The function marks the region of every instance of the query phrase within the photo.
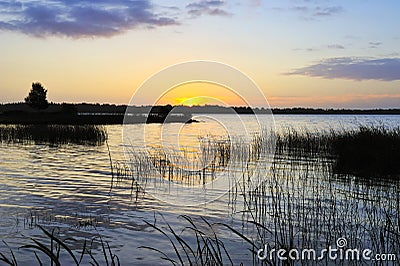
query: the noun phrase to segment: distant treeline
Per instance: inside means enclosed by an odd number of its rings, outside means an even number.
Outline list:
[[[170,105],[160,106],[128,106],[124,105],[98,104],[89,104],[85,103],[77,104],[69,104],[65,103],[59,104],[50,103],[46,109],[39,109],[33,108],[27,104],[23,103],[16,103],[14,104],[0,104],[0,124],[23,124],[27,125],[34,124],[44,124],[48,125],[52,124],[71,125],[98,125],[121,124],[125,123],[129,124],[144,123],[189,123],[193,122],[191,113],[169,113],[174,108]],[[126,110],[130,114],[125,116]]]
[[[272,110],[263,108],[237,107],[224,107],[215,105],[195,106],[177,106],[166,105],[157,107],[145,106],[129,106],[129,113],[140,113],[155,112],[159,113],[168,112],[173,109],[174,113],[193,114],[209,113],[218,114],[227,114],[235,112],[241,114],[264,113],[283,114],[400,114],[400,109],[339,109],[305,108],[301,107],[287,108],[272,108]],[[81,103],[77,104],[57,103],[51,103],[47,109],[43,110],[38,110],[31,107],[24,103],[15,103],[11,104],[0,104],[0,115],[20,113],[53,113],[76,114],[124,114],[128,105],[102,104]]]
[[[400,114],[400,109],[336,109],[308,108],[303,108],[298,107],[294,108],[275,108],[271,110],[275,114],[364,114],[368,115],[375,114],[382,114],[380,115],[389,114]]]
[[[177,106],[176,109],[184,112],[188,112],[193,114],[202,113],[210,113],[219,114],[217,113],[225,114],[235,112],[241,114],[267,114],[272,112],[274,114],[400,114],[400,109],[337,109],[307,108],[298,107],[290,108],[272,108],[272,109],[243,107],[232,107],[210,106],[195,106],[191,107],[183,106]]]
[[[15,113],[21,112],[30,113],[83,113],[124,113],[127,107],[126,105],[104,104],[99,104],[81,103],[77,104],[61,103],[50,103],[48,107],[43,110],[39,110],[31,107],[25,103],[12,103],[10,104],[0,104],[0,114]]]

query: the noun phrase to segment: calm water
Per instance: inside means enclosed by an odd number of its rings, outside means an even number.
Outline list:
[[[90,146],[66,145],[59,147],[51,147],[47,145],[12,145],[0,144],[0,238],[4,240],[12,247],[18,247],[29,242],[26,236],[35,236],[40,238],[42,234],[29,224],[36,219],[39,224],[60,227],[61,236],[66,235],[79,239],[90,238],[99,234],[109,242],[123,264],[140,265],[169,264],[159,259],[159,254],[138,247],[144,245],[150,245],[161,248],[171,249],[168,241],[146,225],[143,221],[166,220],[170,225],[180,227],[184,222],[178,215],[187,214],[195,217],[202,216],[213,222],[242,223],[241,206],[231,206],[228,196],[201,207],[177,207],[160,202],[148,195],[140,194],[137,198],[128,185],[120,184],[110,192],[111,174],[107,145],[96,147]],[[297,129],[324,130],[331,128],[353,128],[359,125],[384,125],[388,127],[396,127],[400,125],[400,116],[362,115],[275,115],[275,121],[278,131],[290,127]],[[197,137],[203,133],[225,134],[227,130],[213,120],[199,119],[203,122],[186,125],[174,124],[167,125],[162,134],[167,140],[180,145],[196,145]],[[122,126],[107,126],[109,137],[108,141],[113,160],[124,160],[122,137]],[[241,241],[231,235],[227,235],[226,240],[232,244],[230,249],[234,259],[247,260]],[[160,125],[149,125],[146,130],[149,138],[153,141],[160,140]],[[22,265],[29,264],[31,253],[23,250],[18,250],[18,260]],[[228,121],[234,128],[237,120],[226,115],[220,115],[221,120]],[[132,131],[142,132],[144,125],[132,125]],[[175,139],[173,132],[178,132],[184,133],[181,138]],[[6,250],[3,244],[0,250]],[[241,118],[246,122],[246,115]]]

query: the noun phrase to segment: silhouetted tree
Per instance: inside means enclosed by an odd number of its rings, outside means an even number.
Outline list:
[[[47,90],[43,87],[41,83],[37,82],[36,83],[32,83],[32,87],[30,93],[29,91],[29,95],[25,98],[25,103],[26,103],[30,106],[36,109],[45,109],[49,106],[47,99]]]

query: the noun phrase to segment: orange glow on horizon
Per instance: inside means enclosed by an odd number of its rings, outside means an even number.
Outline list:
[[[175,101],[175,105],[183,105],[192,107],[192,106],[209,104],[209,100],[207,98],[203,97],[190,97],[192,98],[186,97],[182,97],[184,98],[176,98]]]
[[[163,95],[156,103],[162,105],[168,104],[175,105],[196,106],[207,105],[235,106],[247,106],[246,102],[238,95],[229,89],[217,84],[201,82],[194,82],[177,86],[173,88]]]

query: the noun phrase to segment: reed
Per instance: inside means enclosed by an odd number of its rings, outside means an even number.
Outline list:
[[[93,145],[103,145],[107,138],[107,133],[104,127],[92,125],[0,125],[0,142],[5,143],[15,143],[28,144],[33,143],[38,144],[45,143],[53,145],[70,144]]]
[[[205,218],[195,224],[194,218],[188,218],[191,230],[175,228],[155,226],[157,230],[175,244],[175,256],[166,256],[166,250],[156,250],[165,258],[173,264],[182,265],[190,264],[195,265],[229,265],[230,247],[222,240],[228,235],[226,231],[216,230],[216,227],[225,227],[242,239],[249,255],[253,257],[253,265],[340,264],[364,265],[365,261],[356,259],[349,261],[332,261],[326,256],[320,261],[310,259],[282,261],[275,256],[266,260],[259,260],[257,256],[258,249],[267,247],[267,253],[274,249],[284,249],[288,251],[292,249],[313,248],[318,252],[329,246],[335,247],[337,239],[344,237],[348,240],[347,248],[362,250],[369,248],[375,253],[396,254],[400,247],[398,229],[400,225],[400,196],[399,183],[388,182],[371,184],[368,180],[354,179],[351,175],[347,175],[346,179],[338,179],[332,171],[332,162],[319,160],[297,161],[292,157],[292,163],[287,164],[287,158],[276,158],[266,181],[255,190],[246,190],[240,187],[236,191],[231,191],[233,200],[232,205],[242,205],[237,207],[243,215],[240,223],[218,223],[212,224],[212,229],[207,233],[201,230],[201,237],[205,235],[213,239],[212,243],[223,245],[225,253],[221,264],[221,258],[213,258],[202,259],[192,254],[191,250],[205,250],[204,243],[208,244],[211,240],[202,239],[198,234],[197,228],[204,228],[210,225]],[[193,234],[189,239],[197,239],[195,243],[183,239],[183,232]],[[240,264],[240,260],[233,263]]]
[[[214,238],[212,243],[221,243],[227,251],[223,261],[215,255],[214,259],[202,260],[192,254],[191,250],[205,250],[204,243],[210,243],[198,235],[193,229],[191,238],[199,240],[191,245],[175,237],[176,231],[182,232],[186,229],[158,227],[154,228],[174,243],[175,257],[167,256],[164,250],[155,250],[173,264],[182,264],[200,261],[199,265],[212,265],[229,264],[229,248],[223,240],[227,233],[217,235],[215,226],[223,226],[247,243],[249,252],[253,259],[253,265],[280,265],[349,263],[353,265],[362,265],[366,261],[358,260],[332,262],[326,255],[321,261],[305,260],[295,260],[281,261],[275,256],[266,260],[258,260],[257,249],[267,247],[266,252],[281,249],[289,250],[293,249],[312,248],[319,251],[330,246],[335,247],[337,238],[346,237],[348,248],[362,250],[369,248],[375,253],[396,254],[400,247],[400,236],[398,232],[400,225],[400,184],[398,179],[388,181],[386,174],[378,178],[373,172],[382,168],[376,166],[357,164],[358,156],[370,156],[383,153],[382,156],[394,156],[395,160],[399,160],[397,153],[400,133],[398,129],[370,128],[361,127],[353,130],[332,130],[324,132],[296,131],[287,131],[277,137],[277,149],[272,166],[263,183],[255,189],[250,189],[245,182],[238,182],[235,188],[229,192],[230,206],[238,212],[242,213],[242,220],[241,224],[218,223],[212,225],[212,233],[207,235]],[[245,164],[236,164],[246,177],[251,174],[248,162],[256,162],[236,152],[248,150],[249,146],[237,147],[241,142],[235,142],[235,149],[228,152],[231,158],[239,158],[247,160]],[[342,164],[341,160],[348,160],[352,167],[340,173],[337,168]],[[192,229],[210,225],[204,218],[201,223],[191,224]],[[251,145],[251,150],[256,150],[259,145],[256,138]],[[353,153],[348,155],[342,150],[350,149]],[[397,172],[390,168],[390,174],[396,176]],[[375,145],[383,148],[372,149]]]
[[[252,240],[248,248],[262,247],[266,244],[268,254],[271,250],[283,249],[288,250],[295,248],[299,249],[312,247],[319,250],[336,245],[337,238],[344,237],[349,241],[347,247],[361,250],[368,248],[377,253],[396,254],[400,244],[398,230],[400,225],[399,190],[399,179],[387,179],[385,175],[378,179],[369,169],[379,170],[378,166],[367,166],[354,163],[345,171],[338,175],[337,168],[342,159],[358,160],[357,156],[372,156],[376,151],[365,151],[368,142],[376,141],[369,146],[382,145],[382,150],[376,152],[389,156],[395,155],[392,149],[398,146],[399,129],[365,128],[361,127],[350,131],[330,131],[323,135],[312,135],[308,132],[290,132],[279,136],[277,145],[278,149],[271,169],[262,185],[251,191],[239,187],[239,191],[231,191],[232,195],[232,205],[243,205],[234,208],[242,208],[247,227],[241,231],[229,227],[239,236],[245,240]],[[312,264],[316,261],[278,261],[275,255],[271,260],[259,261],[253,252],[255,264],[272,265],[283,265]],[[354,159],[340,153],[342,147],[353,151]],[[349,262],[343,261],[337,263],[350,263],[354,265],[362,265],[365,261],[353,261]],[[325,256],[323,263],[334,263]],[[397,171],[391,171],[392,175],[396,176]],[[247,236],[244,232],[251,232]],[[391,143],[390,149],[387,143]]]
[[[162,259],[167,261],[174,265],[233,265],[233,262],[225,245],[218,235],[215,229],[218,224],[212,224],[202,217],[200,221],[197,221],[186,215],[179,216],[186,221],[187,225],[182,230],[178,231],[175,230],[165,221],[165,227],[144,221],[147,225],[159,233],[169,241],[172,250],[174,250],[174,254],[170,255],[160,249],[149,246],[142,246],[138,248],[155,251],[160,254]]]
[[[198,151],[194,151],[189,147],[179,149],[156,147],[146,151],[139,151],[133,148],[128,152],[129,158],[127,162],[116,164],[115,168],[120,180],[130,180],[132,189],[137,181],[144,185],[157,177],[181,183],[187,185],[210,183],[219,174],[224,173],[230,175],[241,173],[243,179],[248,178],[253,175],[257,165],[271,163],[272,158],[260,158],[261,155],[274,154],[277,159],[286,158],[288,164],[309,160],[330,161],[333,173],[341,175],[351,174],[360,177],[379,178],[388,177],[397,178],[400,173],[400,129],[388,129],[381,127],[361,127],[350,130],[336,130],[332,129],[325,131],[295,130],[289,128],[276,135],[269,132],[264,132],[254,135],[250,142],[238,137],[234,138],[227,138],[211,136],[204,136],[199,139],[200,147]]]
[[[77,240],[70,238],[61,239],[56,233],[56,228],[51,229],[50,231],[39,225],[37,226],[43,234],[45,239],[51,243],[46,243],[41,240],[35,238],[31,238],[31,243],[20,246],[19,249],[25,249],[32,252],[32,259],[35,259],[39,265],[55,265],[57,266],[64,265],[63,261],[68,260],[64,257],[62,257],[63,254],[67,255],[74,265],[102,265],[113,266],[120,265],[119,257],[113,253],[108,243],[103,241],[101,236],[98,237],[99,241],[95,238],[90,241],[90,247],[87,240],[85,239],[81,247],[81,251],[77,252],[72,249],[69,243],[72,242],[76,244]],[[10,254],[5,254],[0,251],[0,261],[4,262],[7,265],[17,266],[18,264],[14,251],[9,247]],[[94,254],[93,247],[95,246],[95,242],[99,242],[100,244],[102,254]],[[8,247],[7,243],[3,242]]]
[[[351,130],[333,130],[318,132],[288,130],[276,136],[276,148],[275,157],[269,172],[256,172],[255,167],[264,151],[269,149],[270,135],[255,135],[250,143],[238,139],[217,139],[209,137],[202,139],[199,154],[191,153],[187,150],[179,151],[155,148],[149,152],[138,152],[131,149],[130,160],[124,163],[112,162],[114,190],[125,184],[137,194],[145,189],[146,180],[151,180],[156,174],[160,178],[177,180],[190,185],[212,180],[213,176],[223,171],[227,174],[240,173],[242,178],[229,193],[229,206],[241,215],[241,221],[211,223],[208,219],[191,217],[183,215],[184,224],[181,228],[173,227],[167,224],[144,222],[154,232],[167,239],[170,244],[165,250],[156,248],[150,245],[139,247],[158,253],[163,260],[174,265],[223,265],[240,264],[240,258],[235,262],[226,238],[233,238],[229,234],[237,235],[236,243],[242,242],[245,247],[242,252],[250,256],[253,265],[343,264],[362,265],[367,262],[361,260],[343,261],[332,261],[326,256],[321,261],[303,260],[293,260],[281,261],[275,256],[266,260],[258,260],[257,250],[265,247],[268,254],[271,250],[313,248],[318,251],[331,246],[335,247],[337,238],[345,237],[349,248],[362,250],[367,248],[376,253],[396,254],[400,248],[400,179],[386,179],[386,174],[392,177],[399,177],[395,163],[400,158],[398,153],[400,130],[375,127],[361,128]],[[358,163],[359,156],[373,156],[377,154],[386,159],[393,168],[387,167],[390,171],[382,171],[381,165],[388,162],[377,162],[377,166]],[[246,181],[252,175],[264,180],[257,188],[249,187]],[[110,256],[110,248],[101,240],[103,253],[109,255],[104,261],[117,263],[117,257]],[[0,259],[12,266],[15,260],[14,252],[7,254],[0,254]],[[51,261],[56,253],[43,252]],[[42,245],[34,241],[32,249],[38,249]],[[86,255],[93,260],[95,254],[84,251]],[[52,241],[61,248],[65,248],[55,240]]]

